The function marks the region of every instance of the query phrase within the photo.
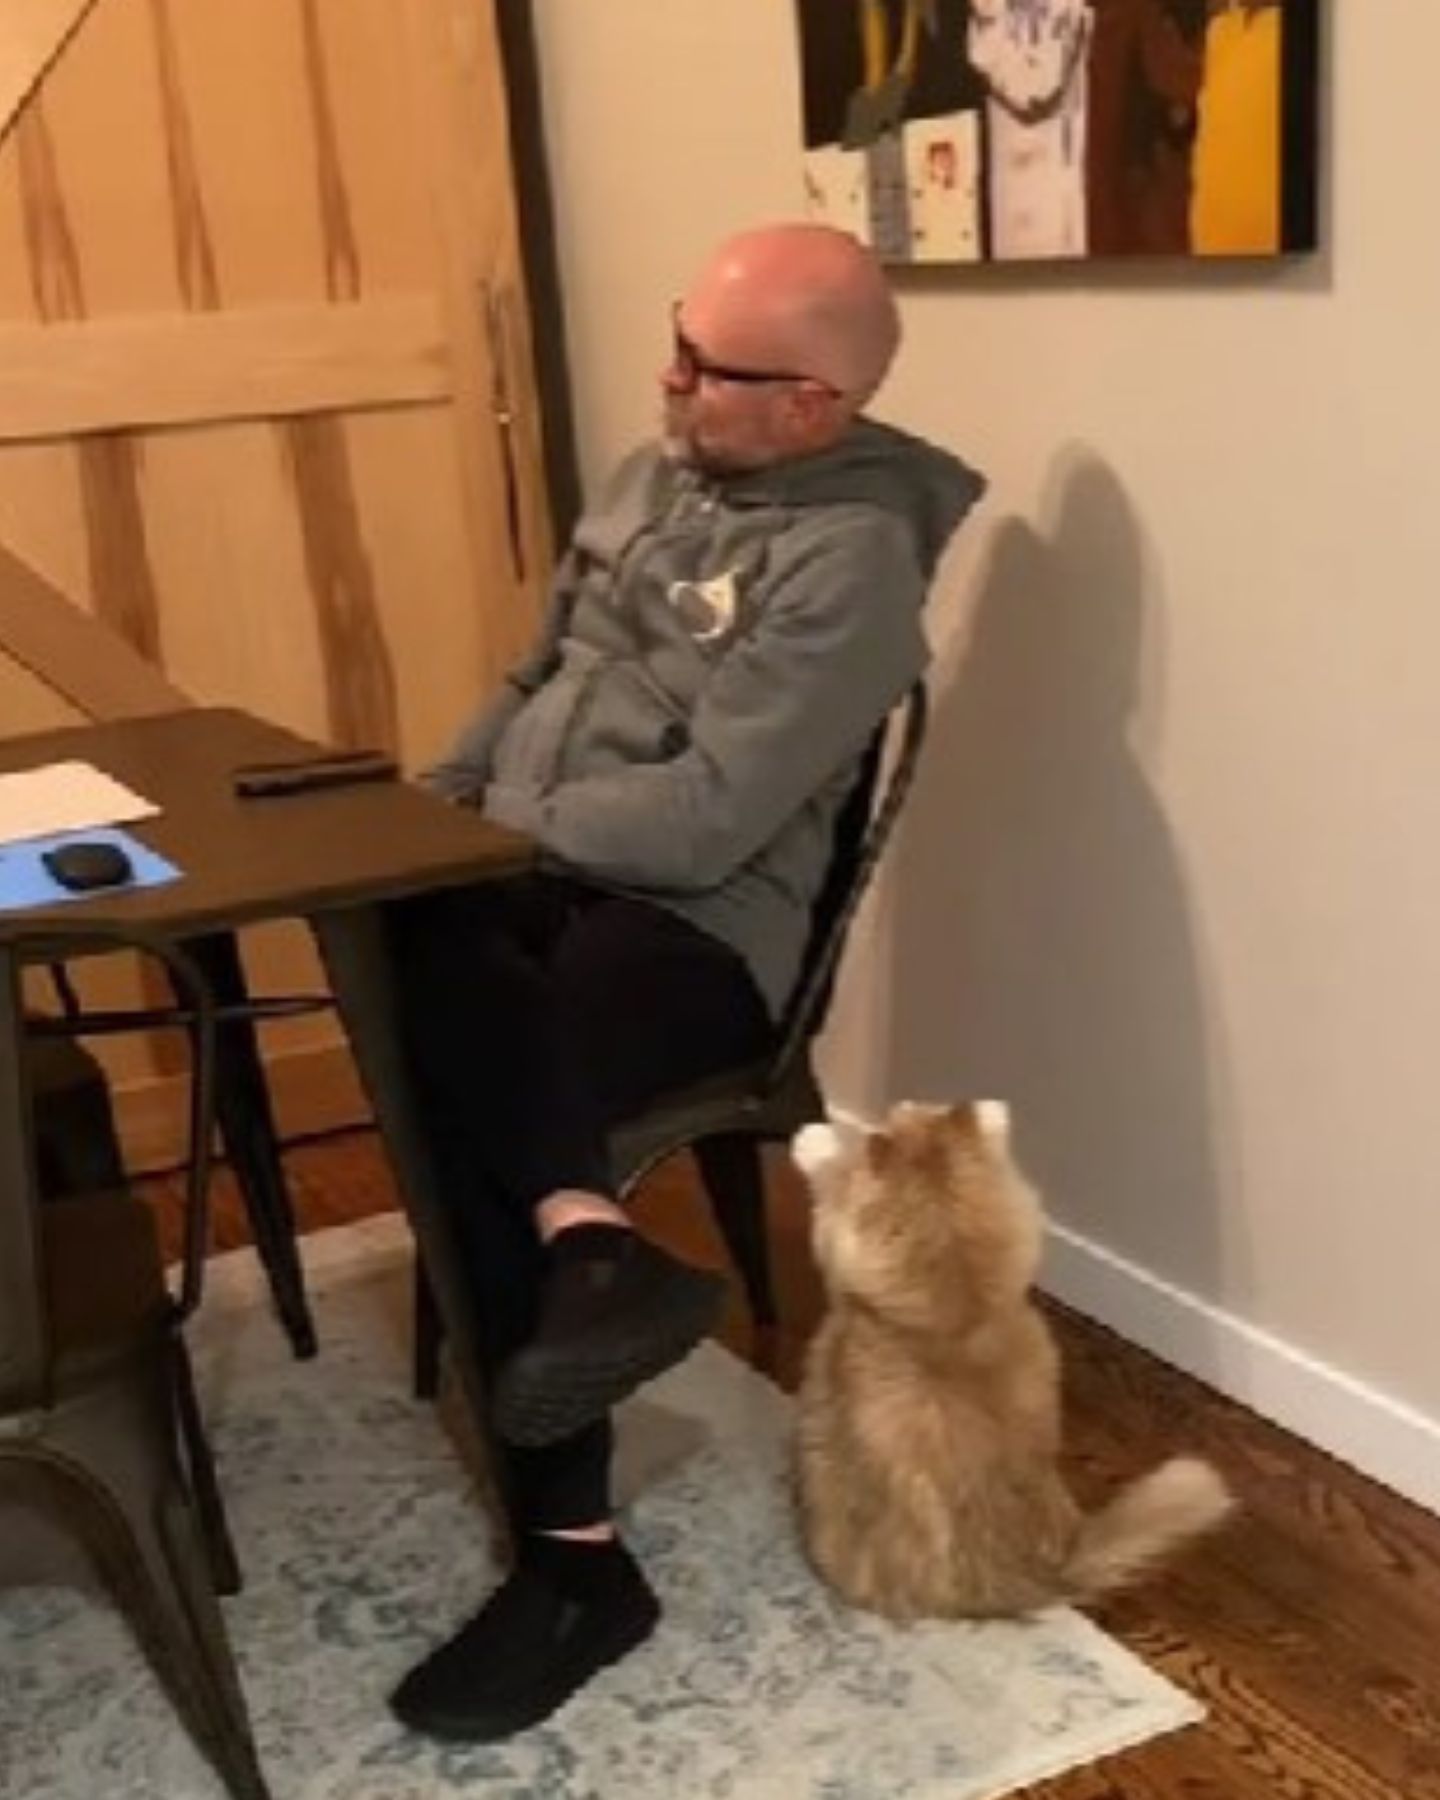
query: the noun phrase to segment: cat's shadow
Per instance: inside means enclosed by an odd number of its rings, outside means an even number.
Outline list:
[[[937,697],[920,775],[888,873],[889,1038],[869,1085],[891,1097],[1003,1096],[1013,1105],[1016,1150],[1063,1228],[1203,1297],[1220,1296],[1244,1247],[1222,1243],[1217,1143],[1225,1143],[1226,1071],[1213,1019],[1208,1018],[1204,957],[1180,851],[1148,768],[1155,761],[1166,702],[1163,568],[1115,474],[1089,452],[1071,449],[1057,458],[1036,528],[1015,518],[1000,523],[981,562],[964,639],[940,656],[932,691]]]

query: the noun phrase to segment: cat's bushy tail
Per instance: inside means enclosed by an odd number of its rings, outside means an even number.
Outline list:
[[[1175,1458],[1130,1484],[1103,1508],[1085,1518],[1062,1578],[1071,1598],[1084,1601],[1126,1585],[1190,1539],[1219,1525],[1232,1510],[1234,1502],[1220,1475],[1209,1464],[1192,1458]]]

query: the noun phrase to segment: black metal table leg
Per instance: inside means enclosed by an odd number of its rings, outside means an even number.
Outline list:
[[[408,1212],[433,1297],[476,1428],[488,1449],[490,1441],[487,1387],[470,1300],[461,1273],[463,1265],[437,1190],[433,1166],[415,1116],[399,1043],[381,906],[359,906],[312,917],[310,921],[367,1095]],[[503,1460],[489,1457],[497,1482],[503,1481]]]
[[[275,1307],[297,1358],[305,1359],[316,1355],[317,1339],[307,1296],[294,1218],[254,1022],[240,1018],[228,1020],[216,1034],[217,1115],[221,1141],[242,1193],[257,1250],[268,1277]],[[237,937],[226,930],[186,940],[183,946],[204,972],[219,1005],[243,1005],[249,998]]]

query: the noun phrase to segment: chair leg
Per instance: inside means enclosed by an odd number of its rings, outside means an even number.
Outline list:
[[[176,1343],[175,1372],[175,1396],[183,1450],[198,1521],[206,1547],[213,1585],[218,1594],[232,1596],[242,1591],[243,1579],[223,1503],[210,1444],[199,1406],[191,1362],[182,1339]]]
[[[413,1389],[416,1399],[433,1400],[438,1397],[440,1381],[440,1355],[443,1342],[443,1325],[433,1292],[421,1258],[417,1253],[414,1263],[414,1308]]]
[[[276,1309],[297,1358],[305,1359],[316,1355],[317,1339],[306,1292],[294,1218],[254,1023],[244,1019],[226,1023],[218,1032],[216,1052],[217,1116],[222,1143],[241,1189],[258,1254],[268,1276]],[[184,946],[203,971],[219,1004],[243,1004],[249,997],[237,938],[233,932],[219,932],[187,940]]]
[[[167,1670],[171,1687],[201,1748],[221,1776],[233,1800],[269,1800],[269,1791],[260,1767],[245,1702],[217,1600],[212,1589],[208,1557],[196,1519],[181,1494],[172,1491],[148,1520],[130,1519],[135,1555],[131,1568],[119,1578]]]
[[[754,1325],[762,1330],[775,1326],[777,1318],[766,1233],[766,1201],[760,1143],[751,1136],[728,1134],[702,1139],[691,1148],[724,1241],[744,1285]]]
[[[89,1500],[83,1525],[103,1575],[200,1749],[221,1777],[232,1800],[272,1800],[258,1760],[245,1699],[212,1580],[211,1561],[203,1530],[189,1496],[177,1452],[174,1371],[157,1357],[152,1382],[138,1382],[109,1406],[102,1431],[89,1430],[65,1448],[65,1462],[73,1472],[84,1471],[82,1487]]]

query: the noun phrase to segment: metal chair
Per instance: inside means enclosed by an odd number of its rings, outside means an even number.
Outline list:
[[[184,1719],[236,1800],[269,1800],[215,1589],[234,1591],[240,1582],[180,1329],[200,1301],[208,1234],[208,1198],[215,1101],[215,1013],[205,982],[183,952],[136,931],[94,927],[60,935],[8,931],[0,945],[0,1331],[0,1503],[39,1499],[88,1551],[149,1652]],[[190,1147],[183,1256],[178,1295],[168,1292],[151,1211],[128,1191],[70,1192],[61,1204],[39,1204],[31,1093],[32,1056],[24,1037],[123,1029],[125,1016],[25,1019],[20,990],[20,965],[121,948],[138,950],[162,962],[184,1003],[164,1022],[186,1029],[192,1044]],[[142,1027],[154,1028],[155,1014],[136,1014]]]
[[[826,881],[816,903],[811,934],[796,991],[777,1032],[773,1052],[762,1060],[661,1097],[611,1132],[609,1156],[621,1197],[626,1199],[658,1164],[676,1151],[690,1147],[724,1242],[739,1273],[757,1332],[769,1332],[778,1321],[768,1249],[762,1146],[787,1141],[806,1123],[825,1118],[825,1104],[812,1066],[811,1051],[827,1013],[848,930],[893,831],[913,780],[926,731],[928,706],[925,684],[918,681],[870,744],[855,783],[837,819],[834,851]],[[423,1270],[417,1259],[415,1278],[414,1388],[418,1397],[433,1398],[438,1389],[441,1323]]]

